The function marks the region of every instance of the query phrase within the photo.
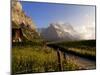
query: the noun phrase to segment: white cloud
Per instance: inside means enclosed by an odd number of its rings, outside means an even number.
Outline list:
[[[91,25],[84,25],[76,27],[77,32],[80,34],[81,39],[95,39],[95,22],[91,23]]]
[[[84,39],[95,39],[95,17],[92,16],[94,15],[86,14],[84,16],[83,23],[81,25],[77,25],[77,27],[75,27],[75,28],[80,35],[81,38]]]

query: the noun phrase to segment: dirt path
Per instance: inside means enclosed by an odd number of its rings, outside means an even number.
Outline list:
[[[80,65],[80,68],[89,69],[95,69],[96,67],[96,62],[95,61],[84,58],[80,57],[70,54],[67,54],[66,52],[66,59],[69,58],[71,59],[69,60],[73,60],[79,67]]]
[[[76,55],[74,53],[66,52],[67,51],[62,48],[58,46],[54,45],[47,45],[57,51],[58,50],[64,53],[65,53],[66,59],[68,59],[73,60],[71,61],[76,63],[74,64],[77,64],[80,68],[85,69],[95,69],[96,67],[96,61],[94,60],[88,59],[88,58]]]

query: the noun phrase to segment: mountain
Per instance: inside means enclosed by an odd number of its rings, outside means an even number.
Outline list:
[[[38,34],[34,23],[30,17],[26,15],[24,11],[23,10],[22,6],[20,2],[16,0],[12,0],[11,5],[11,10],[12,8],[11,12],[11,16],[12,28],[13,29],[12,32],[12,36],[13,40],[20,40],[18,39],[23,40],[23,38],[29,40],[31,40],[35,38],[38,38],[40,36]]]
[[[48,28],[44,28],[40,29],[39,28],[40,36],[47,41],[62,41],[67,40],[65,41],[79,40],[80,38],[79,34],[78,34],[70,24],[64,23],[53,23],[51,24],[50,24]]]

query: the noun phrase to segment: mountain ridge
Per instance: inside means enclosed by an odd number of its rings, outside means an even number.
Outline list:
[[[40,36],[46,40],[47,41],[58,41],[71,40],[69,41],[75,40],[79,40],[80,38],[79,34],[75,31],[73,27],[69,24],[63,23],[65,24],[53,23],[51,24],[46,28],[44,28],[40,29]]]

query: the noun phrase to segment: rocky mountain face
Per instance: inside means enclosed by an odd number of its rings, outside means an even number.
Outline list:
[[[65,41],[79,40],[80,38],[80,36],[78,34],[73,28],[70,24],[66,24],[52,23],[54,24],[49,24],[51,25],[47,28],[40,29],[40,33],[41,37],[47,41],[64,41],[67,40]]]
[[[20,2],[16,0],[12,0],[11,10],[12,8],[11,12],[11,16],[12,26],[13,31],[16,31],[16,30],[13,29],[17,29],[17,32],[17,33],[15,32],[13,32],[15,35],[12,36],[16,37],[16,34],[18,35],[18,28],[19,30],[20,28],[23,35],[26,39],[31,40],[35,38],[38,38],[39,37],[37,32],[36,29],[35,25],[30,17],[26,15],[22,8],[22,6]],[[19,33],[19,35],[20,35],[20,34]]]

